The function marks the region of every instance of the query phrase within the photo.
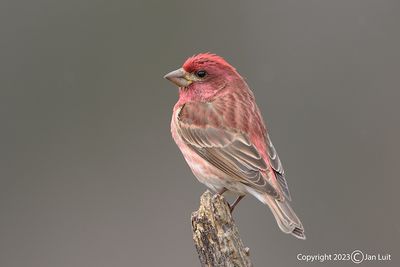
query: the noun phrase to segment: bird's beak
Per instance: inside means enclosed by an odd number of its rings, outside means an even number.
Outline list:
[[[193,82],[189,77],[189,73],[187,72],[182,68],[180,68],[165,75],[164,78],[167,79],[175,84],[180,87],[186,87],[192,83]]]

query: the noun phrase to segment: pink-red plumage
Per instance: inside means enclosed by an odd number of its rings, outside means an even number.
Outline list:
[[[288,204],[290,197],[281,162],[272,144],[253,94],[243,79],[232,66],[219,56],[207,53],[194,56],[190,58],[184,63],[183,68],[185,74],[183,78],[190,80],[190,85],[179,88],[179,99],[174,108],[171,124],[172,135],[197,179],[215,191],[226,189],[240,195],[251,194],[264,203],[269,205],[280,227],[284,232],[291,233],[299,238],[305,238],[302,224]],[[198,70],[206,73],[205,77],[197,77]]]
[[[192,72],[201,69],[204,65],[204,67],[208,67],[212,65],[217,65],[226,67],[231,69],[235,71],[236,70],[221,57],[217,55],[209,53],[204,53],[202,54],[194,55],[186,60],[182,67],[188,72]]]

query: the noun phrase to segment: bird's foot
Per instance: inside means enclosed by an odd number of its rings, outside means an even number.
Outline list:
[[[234,209],[238,203],[239,203],[241,199],[243,199],[245,195],[241,195],[239,196],[238,196],[236,200],[235,200],[233,204],[229,204],[229,202],[228,205],[229,205],[231,214],[232,214]]]

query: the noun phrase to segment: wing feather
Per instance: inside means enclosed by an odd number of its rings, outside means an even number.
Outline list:
[[[282,164],[274,146],[273,145],[269,136],[269,134],[268,133],[266,139],[267,147],[267,151],[272,169],[273,169],[278,182],[285,196],[288,200],[291,200],[291,197],[288,186],[285,176],[284,170]]]
[[[247,134],[242,132],[237,129],[217,127],[215,125],[220,121],[214,122],[209,120],[202,122],[200,118],[195,118],[196,114],[201,114],[210,118],[214,118],[221,119],[215,114],[209,114],[216,111],[211,105],[200,103],[185,104],[178,116],[178,133],[186,144],[194,151],[204,159],[217,168],[232,178],[236,179],[240,182],[249,186],[259,191],[267,193],[272,196],[279,199],[281,198],[281,191],[272,180],[273,175],[270,175],[271,169],[260,154],[257,149],[251,142]],[[196,110],[197,112],[188,114],[188,110]]]

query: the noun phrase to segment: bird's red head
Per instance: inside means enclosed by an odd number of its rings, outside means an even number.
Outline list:
[[[195,55],[187,59],[183,65],[183,69],[189,73],[193,72],[198,71],[204,68],[216,67],[221,68],[225,68],[233,70],[235,69],[221,57],[215,54],[207,53],[203,53],[201,54]]]
[[[232,66],[221,57],[210,53],[203,53],[201,54],[195,55],[187,59],[181,68],[166,75],[165,77],[180,87],[180,99],[185,98],[185,100],[206,100],[212,97],[219,92],[229,84],[235,82],[241,82],[243,81],[241,77]]]

